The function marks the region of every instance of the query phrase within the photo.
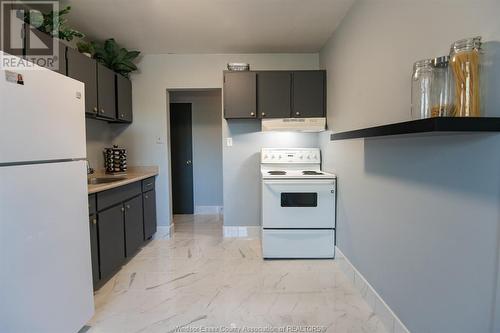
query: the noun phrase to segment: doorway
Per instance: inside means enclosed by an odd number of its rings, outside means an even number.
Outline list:
[[[223,209],[223,180],[222,114],[222,89],[176,89],[168,90],[170,111],[168,117],[171,139],[171,186],[172,210],[173,214],[217,215],[221,216]],[[181,209],[186,207],[183,201],[188,201],[188,209]]]
[[[171,164],[172,186],[172,204],[173,214],[194,214],[193,186],[193,171],[192,162],[193,158],[192,141],[192,103],[170,103],[170,120]]]

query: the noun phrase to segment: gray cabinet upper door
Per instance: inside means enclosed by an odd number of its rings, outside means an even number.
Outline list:
[[[116,111],[115,88],[115,73],[111,70],[101,64],[97,64],[97,76],[98,98],[98,107],[99,105],[98,117],[109,119],[116,119]]]
[[[142,244],[144,239],[143,222],[143,207],[142,196],[138,196],[124,203],[125,211],[125,240],[126,256],[129,257],[133,256],[135,254]]]
[[[98,215],[98,234],[99,254],[101,278],[106,279],[112,275],[123,263],[125,259],[125,250],[124,227],[123,218],[124,220],[124,209],[122,205],[118,205],[102,211]]]
[[[116,116],[119,121],[124,122],[132,122],[132,86],[130,80],[126,78],[119,74],[115,74],[116,78]]]
[[[155,234],[157,230],[156,202],[155,193],[155,189],[147,192],[143,193],[144,225],[144,240],[151,238]]]
[[[57,49],[58,47],[57,59],[52,59],[52,57],[48,58],[46,65],[46,67],[63,75],[67,75],[66,62],[66,45],[59,40],[55,39],[51,36],[47,34],[41,33],[37,36],[44,44],[49,45],[52,43],[56,43]],[[34,62],[38,53],[31,48],[26,48],[26,57],[28,61]]]
[[[325,71],[298,71],[293,73],[293,97],[292,116],[301,118],[312,117],[325,117],[325,105],[326,101],[325,94]]]
[[[259,117],[264,118],[289,118],[291,113],[291,95],[292,79],[291,81],[292,74],[289,72],[259,72],[257,76],[258,92],[257,96],[258,100],[258,105]]]
[[[98,243],[97,220],[97,216],[92,214],[89,218],[90,222],[90,244],[91,254],[92,272],[94,288],[100,280],[99,263]]]
[[[257,80],[255,72],[224,72],[224,117],[227,119],[232,119],[257,118]]]
[[[67,48],[67,75],[85,84],[85,113],[91,115],[97,115],[98,110],[97,89],[97,80],[96,61],[80,53],[75,49]]]

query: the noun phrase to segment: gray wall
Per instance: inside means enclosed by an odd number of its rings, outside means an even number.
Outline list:
[[[222,161],[222,120],[221,113],[222,101],[220,88],[206,91],[170,91],[170,103],[192,103],[193,168],[194,192],[194,206],[223,206],[222,186],[223,182]]]
[[[133,92],[134,122],[120,133],[114,141],[129,148],[129,164],[134,165],[158,165],[160,170],[157,180],[157,204],[159,225],[170,225],[172,216],[171,209],[169,159],[169,131],[167,119],[169,104],[169,90],[182,89],[191,90],[195,89],[222,88],[223,72],[228,62],[249,62],[253,69],[317,69],[319,65],[319,54],[167,54],[165,55],[144,55],[139,66],[141,71],[132,76]],[[245,216],[254,216],[259,206],[253,190],[242,199],[241,195],[248,185],[260,181],[255,177],[234,178],[226,171],[229,166],[235,170],[240,170],[250,157],[261,149],[260,142],[256,142],[248,155],[240,155],[240,159],[233,159],[231,153],[226,155],[226,149],[223,150],[224,167],[223,176],[224,190],[225,224],[251,223]],[[240,200],[247,200],[249,204],[236,216],[232,214],[227,215],[227,207]],[[227,123],[222,119],[223,137],[227,132]],[[238,188],[240,196],[234,197],[227,196],[228,193],[235,193]],[[252,219],[252,224],[259,223]],[[232,162],[226,163],[226,158]],[[247,124],[242,126],[253,126]]]
[[[500,317],[494,307],[497,279],[500,209],[500,134],[468,134],[366,139],[330,142],[326,132],[320,136],[325,169],[336,173],[339,178],[337,245],[346,255],[412,332],[467,333],[493,332],[494,316]],[[356,3],[320,54],[320,65],[328,70],[328,115],[329,129],[335,132],[393,122],[409,120],[411,63],[419,59],[447,54],[452,41],[471,36],[481,35],[487,40],[500,40],[500,1],[430,0],[423,1],[393,0],[361,0]],[[500,111],[499,85],[491,87],[488,102],[491,111]],[[498,64],[489,62],[487,71],[499,73]],[[489,44],[490,51],[497,47]]]
[[[87,158],[91,165],[91,167],[97,170],[104,168],[104,164],[103,149],[112,145],[113,137],[114,137],[111,125],[104,121],[86,118],[86,130],[87,152]]]
[[[317,133],[269,132],[261,132],[261,123],[257,120],[229,120],[224,127],[224,138],[231,137],[234,145],[230,147],[224,146],[224,225],[233,226],[260,226],[261,210],[260,153],[261,147],[282,148],[307,147],[318,147],[318,137]]]

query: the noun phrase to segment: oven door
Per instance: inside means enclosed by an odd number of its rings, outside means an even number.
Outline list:
[[[318,229],[335,228],[335,180],[331,179],[282,179],[278,180],[263,180],[262,191],[262,224],[263,228],[279,229]]]

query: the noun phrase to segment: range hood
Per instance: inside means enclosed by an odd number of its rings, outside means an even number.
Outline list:
[[[325,131],[326,127],[326,118],[280,118],[278,119],[262,119],[262,131],[284,131],[307,132],[320,132]]]

